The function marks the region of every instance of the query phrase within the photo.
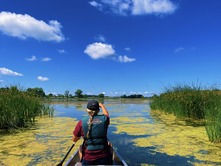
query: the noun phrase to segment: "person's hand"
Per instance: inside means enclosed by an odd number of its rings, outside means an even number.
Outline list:
[[[109,114],[107,110],[103,104],[101,103],[99,103],[99,106],[102,110],[103,114],[107,115],[108,117],[109,115]]]
[[[99,103],[99,107],[103,107],[104,105],[101,103]]]

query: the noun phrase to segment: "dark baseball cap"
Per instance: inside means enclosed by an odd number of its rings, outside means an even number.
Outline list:
[[[92,101],[89,101],[87,105],[87,109],[94,111],[98,111],[99,109],[99,105],[98,101],[94,100],[90,100]]]

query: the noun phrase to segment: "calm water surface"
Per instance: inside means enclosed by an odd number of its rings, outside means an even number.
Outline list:
[[[216,144],[210,143],[208,140],[204,126],[194,127],[187,125],[184,121],[179,121],[172,116],[167,115],[155,114],[150,113],[149,103],[148,101],[122,100],[105,100],[105,104],[109,112],[111,119],[111,123],[109,127],[108,136],[109,139],[125,161],[130,165],[156,165],[169,166],[173,165],[177,166],[200,165],[221,165],[221,146]],[[85,111],[87,102],[81,102],[61,103],[54,103],[53,106],[55,110],[54,117],[52,118],[45,117],[39,118],[35,126],[31,129],[11,134],[1,134],[0,143],[0,165],[54,165],[58,164],[67,152],[72,143],[71,139],[73,130],[76,124],[86,112]],[[82,143],[79,142],[72,152]]]

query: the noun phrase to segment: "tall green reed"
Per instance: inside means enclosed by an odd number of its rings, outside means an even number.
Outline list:
[[[208,101],[210,104],[206,106],[205,111],[206,129],[208,136],[209,140],[213,142],[221,142],[221,96],[220,98],[221,94],[219,92],[215,91],[214,93],[210,95],[209,101]]]
[[[210,141],[215,142],[221,142],[221,96],[217,90],[209,89],[204,89],[200,86],[180,85],[168,88],[167,87],[166,91],[158,96],[154,96],[150,105],[151,110],[159,110],[163,111],[167,113],[171,113],[180,118],[186,118],[196,120],[203,119],[206,123],[206,130]]]
[[[186,85],[182,86],[180,86],[172,87],[166,90],[167,91],[154,98],[150,105],[151,109],[158,109],[168,113],[172,113],[178,117],[190,118],[195,119],[202,119],[205,117],[204,113],[204,109],[206,102],[207,104],[207,99],[210,96],[206,93],[209,91],[202,90],[198,87],[193,87]]]
[[[5,129],[7,130],[16,128],[25,127],[35,122],[35,117],[43,114],[46,112],[43,110],[46,110],[41,98],[36,97],[24,91],[19,90],[15,85],[14,87],[6,88],[1,88],[0,91],[0,129]]]

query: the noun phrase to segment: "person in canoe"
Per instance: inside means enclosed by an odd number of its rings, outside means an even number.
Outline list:
[[[109,143],[107,138],[107,134],[108,126],[110,122],[109,114],[105,106],[101,103],[95,100],[92,100],[88,102],[86,111],[88,112],[88,116],[84,116],[77,124],[73,132],[73,136],[72,138],[73,142],[77,142],[82,136],[84,140],[82,145],[80,146],[79,151],[79,155],[81,159],[82,165],[111,165],[112,163],[112,157]],[[102,112],[102,115],[98,115],[98,114],[101,108]]]

